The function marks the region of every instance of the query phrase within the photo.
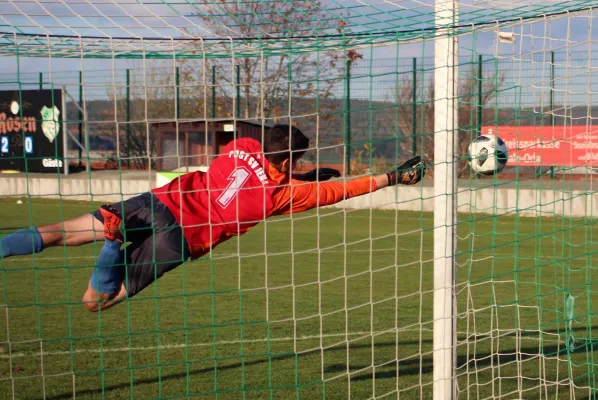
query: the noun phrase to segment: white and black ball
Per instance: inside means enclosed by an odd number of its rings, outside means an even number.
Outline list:
[[[470,144],[468,150],[468,159],[474,172],[483,175],[493,175],[498,173],[504,169],[508,160],[508,150],[504,141],[499,137],[492,135],[481,135],[474,139]]]

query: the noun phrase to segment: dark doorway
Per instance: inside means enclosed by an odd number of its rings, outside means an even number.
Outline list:
[[[234,139],[234,132],[216,132],[216,143],[217,153],[220,154],[225,146]]]

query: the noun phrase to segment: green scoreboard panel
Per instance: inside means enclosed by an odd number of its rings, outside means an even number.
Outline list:
[[[65,160],[64,131],[63,120],[64,114],[63,95],[62,90],[15,90],[13,91],[0,91],[0,170],[14,170],[32,172],[59,172],[64,169]]]

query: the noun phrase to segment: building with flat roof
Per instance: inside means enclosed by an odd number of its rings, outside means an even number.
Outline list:
[[[156,168],[161,171],[170,171],[184,168],[208,166],[227,144],[235,138],[251,137],[261,141],[263,134],[267,134],[269,126],[257,121],[231,120],[181,122],[177,123],[173,122],[157,123],[152,124],[152,133],[156,138]]]

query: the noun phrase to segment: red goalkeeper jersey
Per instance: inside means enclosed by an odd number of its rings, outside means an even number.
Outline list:
[[[366,177],[346,182],[333,182],[311,183],[293,180],[289,180],[288,176],[279,172],[264,156],[259,142],[254,139],[244,138],[235,140],[227,145],[221,155],[214,160],[207,172],[195,172],[183,175],[164,186],[153,190],[156,197],[169,208],[182,229],[194,259],[207,254],[212,248],[233,236],[243,234],[262,221],[271,216],[305,211],[318,206],[334,204],[345,199],[364,194],[377,189],[374,178]]]

